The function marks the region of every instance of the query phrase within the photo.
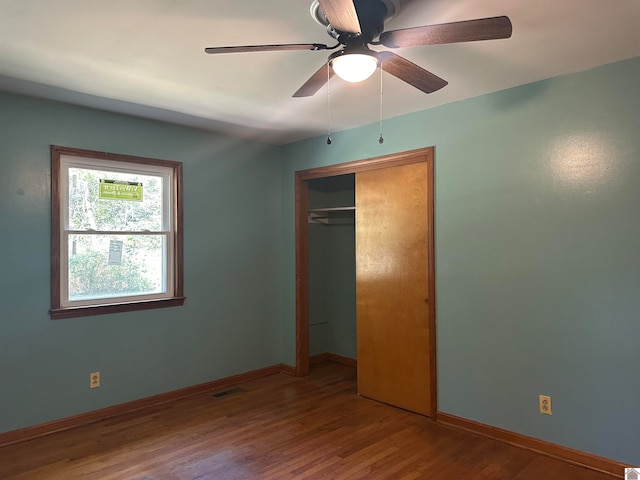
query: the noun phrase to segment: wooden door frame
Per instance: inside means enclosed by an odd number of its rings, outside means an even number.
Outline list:
[[[435,289],[435,281],[434,186],[434,146],[405,152],[335,165],[304,170],[295,172],[295,225],[296,291],[296,359],[295,372],[296,376],[307,376],[310,370],[309,353],[309,279],[308,254],[308,180],[335,176],[422,162],[427,162],[427,198],[428,226],[429,300],[429,324],[430,374],[431,387],[430,410],[434,419],[437,411],[436,326]]]

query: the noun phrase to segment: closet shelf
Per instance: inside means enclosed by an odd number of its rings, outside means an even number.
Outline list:
[[[322,208],[310,209],[308,212],[308,223],[316,223],[328,225],[331,224],[349,224],[353,223],[355,216],[355,206],[347,206],[345,207],[340,207]]]

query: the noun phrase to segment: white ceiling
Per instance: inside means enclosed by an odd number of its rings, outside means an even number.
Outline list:
[[[0,0],[0,89],[200,127],[273,143],[285,143],[326,133],[328,120],[326,88],[309,98],[290,97],[326,60],[328,52],[294,51],[208,55],[202,50],[208,46],[290,43],[336,43],[310,15],[311,0]],[[386,24],[386,30],[503,15],[509,16],[513,25],[513,37],[503,40],[398,49],[393,50],[448,81],[450,85],[428,96],[389,75],[384,75],[384,118],[392,117],[566,73],[575,72],[640,55],[640,0],[400,0],[401,10]],[[361,84],[350,85],[337,78],[331,82],[331,129],[335,131],[379,121],[379,76],[375,76]]]

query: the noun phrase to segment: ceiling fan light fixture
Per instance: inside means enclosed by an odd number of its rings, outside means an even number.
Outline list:
[[[339,77],[348,82],[355,83],[363,81],[370,77],[376,71],[378,64],[378,59],[373,55],[366,53],[343,53],[332,58],[330,62],[334,71]]]

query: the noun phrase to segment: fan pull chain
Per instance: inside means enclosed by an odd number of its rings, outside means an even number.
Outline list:
[[[326,141],[327,145],[332,145],[331,132],[331,113],[330,90],[330,79],[331,79],[329,62],[327,62],[327,99],[328,115],[327,124],[328,136]]]
[[[379,125],[380,135],[378,140],[379,144],[383,144],[384,140],[382,131],[383,129],[383,69],[382,60],[379,65],[380,73],[380,120]]]

